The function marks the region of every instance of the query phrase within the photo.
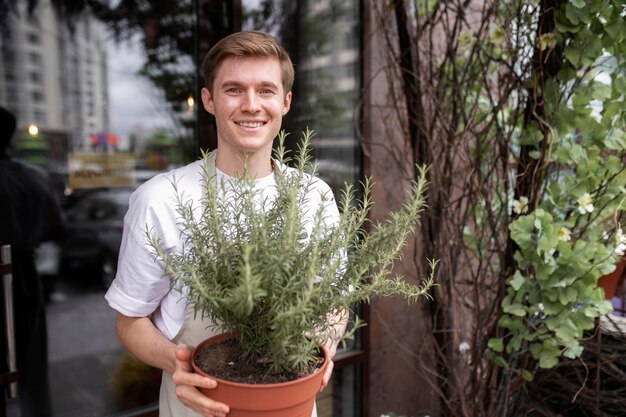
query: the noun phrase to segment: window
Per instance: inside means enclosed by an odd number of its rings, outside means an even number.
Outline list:
[[[18,103],[19,101],[19,95],[17,90],[14,85],[12,86],[7,86],[5,93],[5,99],[6,103]]]
[[[147,81],[139,82],[134,68],[125,63],[107,61],[106,34],[100,32],[100,26],[83,21],[91,19],[87,11],[71,22],[77,31],[71,36],[67,24],[48,10],[49,4],[41,1],[34,14],[46,30],[37,30],[35,18],[26,13],[20,15],[21,22],[12,38],[1,42],[2,87],[0,91],[0,104],[13,110],[18,120],[14,156],[35,164],[49,175],[67,217],[80,202],[94,201],[88,217],[67,222],[67,241],[42,245],[37,256],[37,266],[49,300],[46,306],[48,335],[48,372],[52,397],[52,415],[63,416],[69,415],[102,417],[111,416],[154,403],[158,396],[159,380],[151,368],[139,365],[117,342],[114,330],[115,313],[104,301],[105,284],[115,271],[115,257],[123,227],[122,221],[129,195],[134,186],[69,188],[67,171],[70,155],[79,153],[100,156],[111,156],[110,160],[98,161],[99,168],[117,160],[130,161],[137,184],[143,182],[161,170],[193,161],[191,128],[172,126],[170,132],[155,139],[155,127],[144,124],[133,140],[133,125],[146,113],[153,113],[156,105],[145,112],[136,96],[146,92],[155,93]],[[124,75],[124,89],[129,90],[139,84],[128,97],[126,130],[121,131],[119,118],[110,121],[108,92],[118,86],[108,83],[105,65],[115,66],[118,81]],[[7,399],[7,417],[23,415],[16,400]],[[161,125],[170,116],[159,106],[161,113],[153,117]],[[140,67],[144,55],[136,54],[127,60]],[[40,129],[36,136],[27,134],[26,126],[32,123]],[[188,16],[194,16],[191,1]],[[102,66],[96,70],[87,68],[97,64]],[[113,106],[126,105],[119,100]]]
[[[43,101],[44,97],[44,95],[41,91],[37,90],[36,91],[32,91],[31,96],[33,101],[38,102],[39,102]]]
[[[16,80],[16,78],[15,74],[12,69],[7,68],[4,75],[5,76],[5,80],[11,82]]]
[[[35,109],[33,112],[33,120],[39,124],[43,124],[47,123],[46,115],[45,111],[44,111],[40,109]]]
[[[19,50],[8,60],[3,44],[3,63],[16,62],[15,56],[23,58],[27,71],[14,73],[16,88],[6,88],[2,98],[18,106],[18,118],[41,125],[39,137],[27,143],[36,147],[58,190],[58,194],[68,215],[88,201],[94,201],[93,211],[83,219],[79,213],[69,222],[67,247],[44,246],[38,256],[39,268],[50,301],[46,307],[48,327],[49,371],[55,415],[128,416],[158,415],[154,405],[158,396],[159,372],[140,363],[119,346],[114,331],[115,312],[103,301],[104,288],[114,272],[125,207],[118,209],[116,204],[127,204],[129,192],[136,186],[69,189],[66,178],[70,154],[110,155],[114,159],[124,153],[135,155],[133,168],[137,185],[169,167],[182,165],[195,159],[191,132],[192,116],[167,133],[144,128],[126,131],[118,136],[119,121],[107,113],[114,104],[107,97],[107,73],[88,73],[90,64],[100,63],[109,66],[109,76],[129,73],[123,88],[139,84],[134,72],[100,54],[99,43],[105,39],[84,14],[75,23],[76,38],[35,29],[40,21],[30,21],[25,49]],[[314,153],[321,164],[319,173],[337,193],[345,181],[357,183],[360,178],[360,154],[354,123],[358,118],[356,99],[361,82],[358,78],[360,34],[359,0],[314,1],[302,0],[293,8],[291,2],[273,2],[286,8],[257,21],[280,39],[294,58],[297,73],[292,108],[283,125],[296,139],[306,126],[315,129]],[[318,399],[319,417],[360,417],[361,380],[366,366],[362,335],[337,354],[333,381]],[[126,103],[119,103],[132,123],[138,124],[137,115],[147,111],[131,93]],[[57,84],[52,89],[42,89],[45,73],[35,71],[48,61],[48,53],[57,54],[54,74],[44,80]],[[221,15],[214,21],[232,28],[231,2],[219,0]],[[41,27],[64,27],[54,14],[40,13]],[[248,14],[259,1],[241,0],[240,19],[249,23]],[[32,45],[47,44],[50,36],[58,36],[50,45],[59,45],[60,51],[37,52]],[[352,51],[350,60],[337,61],[333,57],[343,51]],[[14,402],[9,404],[8,417],[20,415]],[[155,115],[162,121],[170,115],[163,112]],[[195,14],[190,2],[189,19]],[[47,109],[44,100],[56,105]],[[26,82],[34,84],[31,88],[23,88]],[[94,86],[89,93],[85,89]]]
[[[30,44],[39,44],[41,43],[41,39],[38,33],[30,32],[27,35],[27,39]]]
[[[262,29],[275,35],[289,52],[296,69],[296,76],[291,107],[283,122],[283,128],[290,133],[291,143],[286,145],[293,147],[301,132],[308,127],[317,132],[313,141],[314,155],[319,163],[319,175],[331,186],[338,197],[345,182],[357,184],[360,178],[360,149],[354,123],[358,118],[356,99],[359,95],[359,47],[360,43],[359,2],[355,0],[340,0],[331,2],[299,1],[297,8],[275,6],[271,16],[263,15],[263,11],[258,9],[258,2],[251,0],[242,1],[244,29]],[[356,417],[361,415],[361,384],[365,363],[365,356],[361,333],[357,332],[356,340],[348,344],[336,357],[332,384],[318,396],[318,416],[323,417]]]
[[[30,51],[28,55],[29,62],[35,65],[40,65],[41,63],[41,55],[37,52]]]

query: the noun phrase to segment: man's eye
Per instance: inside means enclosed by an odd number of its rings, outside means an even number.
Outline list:
[[[231,88],[227,90],[227,93],[236,94],[242,93],[241,92],[242,90],[238,88]]]
[[[269,95],[274,94],[274,91],[269,89],[263,89],[265,90],[261,90],[260,93],[265,95]]]

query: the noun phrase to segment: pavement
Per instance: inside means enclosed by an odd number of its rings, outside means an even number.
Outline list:
[[[125,354],[116,339],[114,325],[115,313],[104,300],[104,290],[94,285],[79,285],[69,280],[55,282],[47,309],[47,316],[49,347],[49,371],[53,405],[54,417],[97,417],[108,416],[118,413],[120,409],[110,386],[111,375],[117,363]],[[21,417],[16,400],[10,400],[7,409],[7,417]]]

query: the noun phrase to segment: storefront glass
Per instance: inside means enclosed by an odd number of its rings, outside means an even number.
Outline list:
[[[338,199],[345,183],[356,185],[360,178],[360,150],[357,129],[359,120],[358,105],[360,86],[360,2],[353,0],[301,0],[296,2],[288,0],[262,1],[244,0],[242,4],[244,29],[262,29],[275,35],[287,49],[294,64],[296,71],[291,110],[284,120],[283,127],[290,134],[291,146],[295,147],[303,131],[310,129],[316,133],[312,142],[313,155],[319,163],[318,170],[320,177],[330,184]],[[357,332],[355,340],[348,341],[338,355],[332,383],[318,398],[318,412],[320,417],[360,417],[361,373],[364,359],[361,333]]]
[[[17,115],[18,127],[10,154],[44,170],[68,220],[67,237],[63,242],[44,243],[37,251],[37,268],[44,283],[48,329],[49,371],[54,416],[96,417],[118,415],[151,415],[158,393],[160,373],[130,356],[117,343],[114,327],[115,312],[109,308],[102,296],[115,275],[124,217],[130,192],[154,175],[185,164],[197,158],[196,116],[198,111],[194,25],[197,4],[193,1],[151,2],[152,7],[171,7],[169,21],[182,23],[177,34],[183,46],[169,46],[174,53],[145,51],[165,28],[147,20],[138,32],[117,43],[108,27],[87,11],[63,21],[48,0],[40,0],[31,16],[22,1],[3,24],[3,35],[0,41],[0,104]],[[359,84],[359,1],[347,0],[303,1],[242,1],[240,12],[243,29],[260,28],[274,33],[289,50],[297,70],[293,104],[284,124],[293,147],[304,128],[315,130],[314,155],[319,161],[319,173],[338,193],[344,182],[355,183],[360,175],[360,156],[356,131]],[[332,383],[319,398],[320,416],[359,416],[360,362],[352,360],[344,363],[338,360]],[[347,358],[363,349],[359,338],[348,343],[339,356]],[[17,401],[9,400],[7,407],[8,417],[20,417]]]

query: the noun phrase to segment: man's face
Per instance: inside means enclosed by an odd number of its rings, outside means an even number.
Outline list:
[[[227,57],[220,65],[214,81],[212,94],[207,88],[202,88],[202,98],[205,109],[216,117],[219,151],[239,158],[246,152],[252,154],[259,152],[267,152],[267,158],[271,155],[272,143],[280,129],[283,115],[289,110],[291,99],[291,92],[285,92],[282,83],[281,71],[278,59],[267,57]]]

